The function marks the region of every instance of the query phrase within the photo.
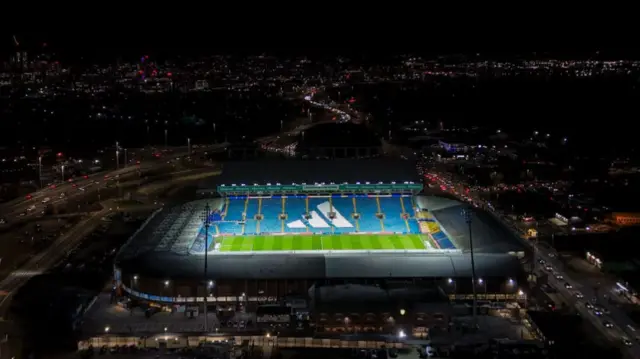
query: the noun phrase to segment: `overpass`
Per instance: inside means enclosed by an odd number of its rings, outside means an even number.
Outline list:
[[[125,175],[133,172],[140,171],[149,170],[166,164],[166,157],[170,158],[183,157],[189,155],[186,145],[183,147],[172,147],[172,152],[163,157],[151,159],[145,161],[139,165],[134,165],[89,175],[87,179],[77,179],[76,183],[78,187],[108,178]],[[4,213],[18,212],[25,211],[27,206],[38,202],[47,197],[55,198],[60,196],[61,192],[71,190],[71,183],[64,182],[57,184],[55,188],[44,188],[31,194],[31,198],[20,197],[10,201],[0,204],[0,209]],[[229,143],[223,143],[214,145],[204,146],[192,149],[192,154],[206,153],[209,151],[215,151],[227,147]]]

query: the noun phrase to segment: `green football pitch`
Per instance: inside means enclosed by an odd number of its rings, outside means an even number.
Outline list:
[[[291,235],[241,236],[223,237],[218,239],[220,252],[245,251],[271,251],[312,250],[406,250],[425,249],[425,246],[420,235],[410,235]]]

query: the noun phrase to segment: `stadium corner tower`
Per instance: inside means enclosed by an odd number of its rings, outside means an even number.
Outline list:
[[[201,199],[157,210],[127,242],[117,255],[114,268],[116,282],[124,292],[140,300],[171,305],[199,306],[206,302],[213,305],[252,304],[276,302],[289,295],[311,296],[321,286],[346,283],[383,284],[390,281],[432,283],[440,287],[451,296],[467,298],[472,291],[469,226],[461,212],[467,205],[451,199],[418,195],[422,186],[410,161],[365,160],[256,162],[226,163],[215,183],[207,183],[198,191]],[[483,284],[478,293],[504,299],[506,295],[515,295],[512,283],[524,276],[522,263],[528,258],[519,239],[488,213],[475,209],[472,213],[471,230],[474,245],[476,274]]]

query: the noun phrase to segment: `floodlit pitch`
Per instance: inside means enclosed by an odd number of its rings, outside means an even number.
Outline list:
[[[421,236],[412,234],[406,235],[398,235],[269,235],[239,236],[223,237],[215,239],[219,244],[219,251],[224,252],[257,251],[292,251],[315,250],[426,250],[425,245]]]

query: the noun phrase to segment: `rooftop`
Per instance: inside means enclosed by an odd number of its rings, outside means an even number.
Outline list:
[[[373,252],[361,253],[314,253],[297,254],[287,253],[267,255],[255,254],[230,254],[211,256],[208,262],[208,278],[223,279],[309,279],[332,278],[406,278],[427,277],[436,278],[459,277],[471,277],[470,255],[465,253],[377,253]],[[135,253],[134,257],[126,254],[117,256],[116,265],[125,272],[134,273],[157,278],[170,278],[179,279],[202,278],[203,272],[204,256],[181,255],[176,253],[148,251]],[[504,254],[477,254],[475,258],[477,276],[488,277],[515,277],[522,271],[518,258]]]
[[[298,183],[333,182],[337,183],[375,182],[400,182],[417,180],[417,176],[414,163],[408,160],[366,159],[358,160],[345,159],[332,161],[314,160],[272,160],[250,161],[233,161],[224,163],[221,175],[213,180],[203,183],[202,187],[209,188],[215,188],[220,184],[244,183],[249,184],[281,183],[285,184]]]

